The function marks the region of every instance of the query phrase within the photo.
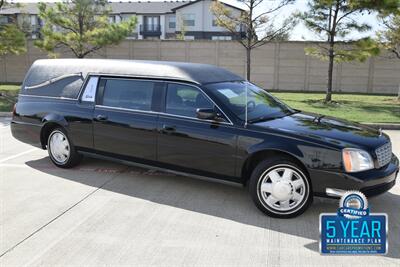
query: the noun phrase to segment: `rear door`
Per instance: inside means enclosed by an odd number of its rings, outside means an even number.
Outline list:
[[[136,79],[102,77],[99,82],[99,86],[94,113],[94,128],[93,132],[94,142],[94,148],[99,152],[110,156],[114,156],[129,160],[144,161],[154,161],[156,158],[156,142],[157,134],[156,130],[157,126],[158,114],[154,112],[156,108],[153,101],[162,90],[164,83],[156,81]]]

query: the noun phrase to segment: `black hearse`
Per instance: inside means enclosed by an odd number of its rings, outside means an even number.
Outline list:
[[[105,158],[195,176],[222,179],[247,185],[257,207],[270,216],[287,218],[302,214],[310,204],[314,196],[338,196],[345,190],[360,190],[367,195],[374,195],[385,192],[394,186],[399,167],[398,159],[393,155],[389,137],[381,132],[358,124],[292,109],[265,91],[224,69],[209,65],[171,62],[79,59],[37,60],[29,70],[23,83],[14,111],[11,127],[13,136],[19,140],[48,150],[50,158],[55,165],[64,168],[72,167],[78,163],[83,155]]]

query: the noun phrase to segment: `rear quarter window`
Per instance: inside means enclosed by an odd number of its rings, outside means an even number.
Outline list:
[[[71,74],[73,75],[66,75],[64,79],[63,76],[55,77],[37,84],[25,82],[21,90],[21,94],[27,95],[44,96],[56,97],[77,98],[80,90],[82,86],[84,79],[81,75],[77,75]]]

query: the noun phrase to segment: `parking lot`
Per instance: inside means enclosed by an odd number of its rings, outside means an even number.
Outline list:
[[[146,170],[87,158],[77,168],[65,170],[54,167],[48,158],[47,152],[19,142],[11,136],[8,119],[0,118],[0,265],[6,266],[13,265],[160,265],[168,266],[187,265],[207,266],[212,265],[241,266],[265,265],[274,266],[400,266],[400,184],[396,185],[391,191],[368,201],[373,212],[386,212],[389,216],[389,253],[384,256],[321,256],[318,251],[319,229],[319,214],[323,212],[335,212],[339,201],[316,198],[310,209],[298,218],[286,220],[272,219],[259,212],[253,204],[245,188]],[[400,157],[400,131],[386,131],[391,136],[395,153]]]

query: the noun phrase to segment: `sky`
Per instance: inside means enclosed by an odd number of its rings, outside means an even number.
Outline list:
[[[321,37],[315,34],[310,31],[300,22],[293,31],[290,36],[290,40],[300,41],[309,40],[325,40],[325,38],[321,39]],[[293,12],[300,11],[307,11],[307,0],[297,0],[295,3],[282,9],[276,18],[275,21],[278,25],[287,17],[291,15]],[[361,34],[357,33],[349,36],[349,38],[357,38],[370,36],[374,36],[376,31],[380,29],[380,26],[374,14],[369,15],[365,15],[363,16],[359,15],[358,21],[362,22],[366,22],[370,24],[373,29],[369,32]],[[266,9],[274,6],[279,1],[275,0],[264,0],[264,3],[259,7],[257,11],[261,12]],[[35,2],[40,2],[33,0],[13,0],[15,1],[7,0],[10,2],[18,3]],[[240,6],[239,2],[235,0],[224,0],[222,1],[233,5]],[[44,0],[41,2],[51,2],[60,1],[62,0]],[[165,0],[149,0],[156,2]],[[121,0],[124,1],[129,1],[127,0]],[[129,0],[134,1],[136,0]],[[148,0],[141,0],[146,1]]]

